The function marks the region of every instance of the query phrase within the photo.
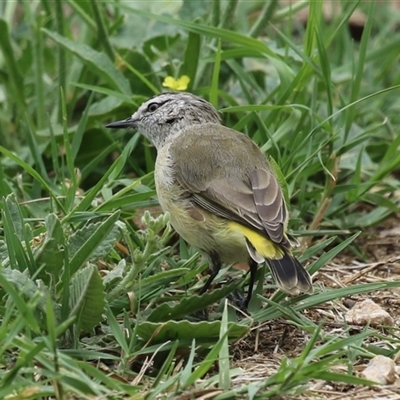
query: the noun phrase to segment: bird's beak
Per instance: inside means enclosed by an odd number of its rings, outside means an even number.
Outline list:
[[[110,123],[106,125],[106,128],[110,128],[121,129],[135,127],[135,120],[132,119],[132,117],[130,117],[125,120],[118,121]]]

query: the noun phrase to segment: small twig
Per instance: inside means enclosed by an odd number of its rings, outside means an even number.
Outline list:
[[[383,261],[377,262],[366,268],[352,275],[348,278],[343,280],[343,284],[347,285],[358,279],[362,276],[379,267],[388,264],[392,264],[398,261],[400,261],[400,257],[394,257]]]
[[[331,157],[332,166],[331,171],[327,171],[328,173],[326,188],[323,194],[322,198],[322,202],[312,222],[309,227],[309,230],[317,230],[331,202],[331,196],[336,185],[339,168],[339,160],[341,159],[334,154],[332,154]],[[304,248],[308,248],[312,238],[311,236],[303,238],[301,243]]]
[[[319,276],[322,276],[327,279],[333,282],[339,286],[337,287],[345,287],[345,284],[339,280],[338,280],[334,277],[326,274],[320,271],[318,272]]]

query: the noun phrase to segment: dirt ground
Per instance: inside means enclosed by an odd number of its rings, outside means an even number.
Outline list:
[[[400,214],[387,221],[382,225],[363,233],[358,239],[357,244],[362,250],[367,260],[360,261],[353,253],[345,252],[333,260],[313,277],[314,283],[318,285],[333,287],[345,287],[353,284],[370,283],[389,281],[400,281]],[[234,362],[233,367],[239,367],[246,372],[232,382],[240,385],[246,382],[263,380],[278,371],[282,358],[287,357],[291,358],[299,356],[309,338],[308,334],[297,329],[283,320],[278,320],[263,328],[258,328],[250,335],[236,344],[233,356]],[[344,298],[338,301],[328,303],[306,311],[308,318],[318,323],[322,316],[326,320],[324,331],[331,334],[338,334],[345,329],[343,316],[356,302],[369,298],[379,305],[391,315],[395,322],[394,327],[396,331],[400,324],[400,287]],[[395,361],[398,366],[396,372],[396,381],[392,385],[369,387],[358,387],[321,381],[311,381],[306,391],[301,395],[279,397],[283,399],[303,399],[320,398],[332,400],[361,399],[376,399],[385,400],[400,399],[400,357],[395,356]],[[368,363],[369,359],[357,360],[353,368],[358,376],[363,371]],[[381,347],[388,347],[383,339],[379,344],[376,338],[366,338]],[[348,367],[336,367],[335,372],[346,373]],[[355,332],[359,332],[364,328],[354,326]]]

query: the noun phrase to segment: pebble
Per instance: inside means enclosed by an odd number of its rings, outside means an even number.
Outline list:
[[[393,360],[387,357],[379,355],[371,359],[368,364],[364,370],[361,374],[363,378],[372,381],[385,385],[389,384],[393,384],[396,380],[395,364]]]
[[[373,327],[382,326],[382,325],[393,326],[394,322],[393,318],[382,308],[371,300],[367,299],[356,303],[346,314],[346,320],[349,324],[360,325],[364,326],[369,325]]]

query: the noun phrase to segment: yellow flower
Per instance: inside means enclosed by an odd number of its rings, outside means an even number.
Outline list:
[[[179,79],[175,79],[171,76],[167,76],[164,80],[163,85],[163,87],[169,88],[175,90],[186,90],[190,81],[190,78],[186,75],[182,75]]]

